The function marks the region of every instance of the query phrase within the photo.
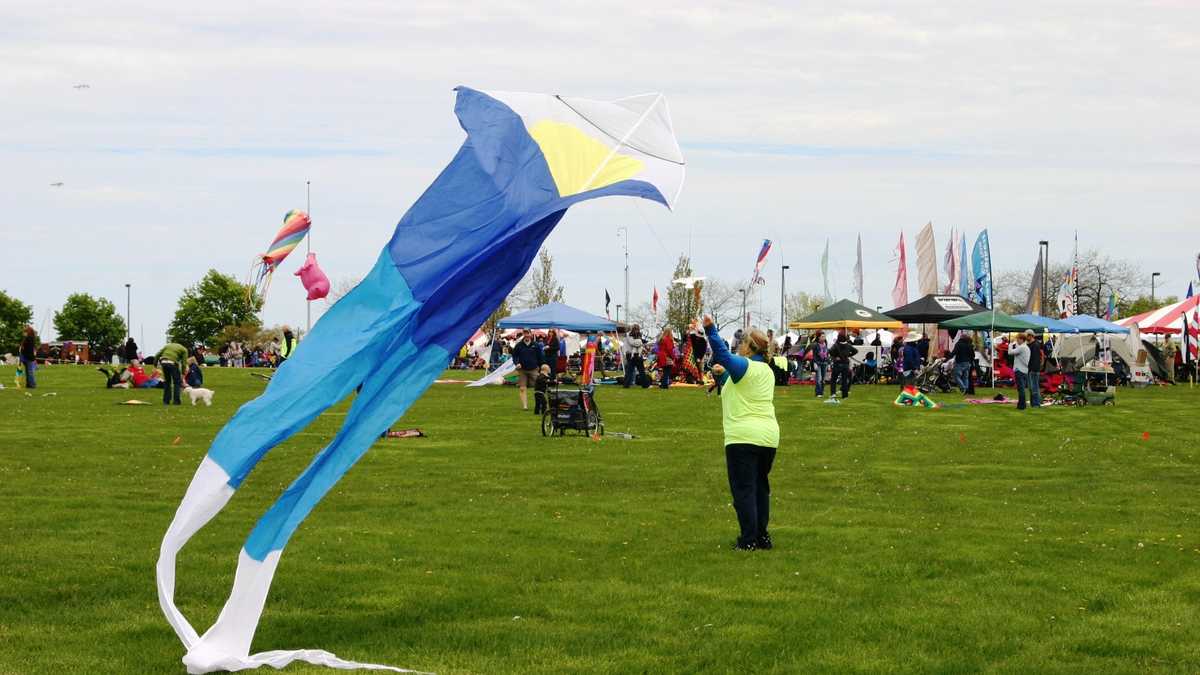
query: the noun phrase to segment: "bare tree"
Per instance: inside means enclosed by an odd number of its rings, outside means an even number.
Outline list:
[[[703,306],[703,312],[711,315],[718,329],[730,323],[740,322],[742,311],[742,289],[746,288],[746,282],[740,281],[731,283],[718,279],[709,278],[704,281],[701,291]]]
[[[1077,312],[1101,316],[1106,312],[1110,294],[1115,293],[1118,298],[1132,298],[1145,291],[1147,276],[1131,261],[1112,257],[1092,249],[1080,253],[1078,259]],[[1034,269],[1027,270],[1009,270],[999,274],[993,279],[993,292],[998,310],[1008,313],[1020,313],[1024,311],[1029,290],[1033,281]],[[1048,283],[1043,304],[1043,312],[1049,315],[1056,314],[1058,292],[1066,279],[1074,260],[1049,264]]]

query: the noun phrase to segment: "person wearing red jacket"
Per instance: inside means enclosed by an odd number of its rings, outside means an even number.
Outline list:
[[[660,388],[667,389],[670,385],[670,380],[674,366],[675,356],[675,344],[670,326],[664,328],[657,344],[656,362],[660,371]]]

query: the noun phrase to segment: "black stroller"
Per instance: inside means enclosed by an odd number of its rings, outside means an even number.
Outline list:
[[[916,376],[915,384],[923,393],[931,393],[936,390],[942,393],[949,393],[953,388],[953,383],[944,370],[946,359],[936,359],[920,370]]]
[[[564,435],[569,428],[585,435],[604,435],[603,419],[594,399],[594,385],[580,386],[576,389],[563,389],[554,384],[546,392],[546,409],[541,418],[541,430],[543,436]]]

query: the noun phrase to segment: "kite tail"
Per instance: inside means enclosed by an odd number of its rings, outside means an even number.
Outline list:
[[[396,347],[397,335],[407,333],[419,306],[385,250],[371,273],[362,283],[333,306],[278,371],[262,395],[242,406],[218,436],[196,472],[162,543],[156,568],[160,605],[188,652],[206,643],[199,654],[210,654],[207,662],[220,669],[226,656],[246,659],[256,620],[248,624],[249,632],[236,641],[241,650],[212,655],[213,630],[202,639],[174,604],[175,562],[178,553],[191,537],[222,509],[261,458],[272,448],[307,425],[323,411],[363,384],[365,394],[379,377],[379,361],[389,362],[405,351]],[[222,616],[235,612],[233,599],[247,596],[238,587],[254,586],[240,570],[231,599]],[[344,454],[330,451],[342,441],[336,441],[316,458],[310,470],[334,457],[344,459]],[[268,530],[262,523],[246,544],[258,552],[257,544]],[[431,353],[422,357],[421,363],[437,363],[439,369],[448,361]],[[263,517],[264,523],[278,516],[284,507],[278,507]],[[263,600],[270,581],[269,573],[261,589]],[[307,471],[293,486],[293,490],[306,480]],[[287,492],[279,502],[290,499]]]

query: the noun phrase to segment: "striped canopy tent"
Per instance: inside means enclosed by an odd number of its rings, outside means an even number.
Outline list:
[[[788,323],[788,328],[795,329],[878,329],[900,328],[903,323],[893,318],[875,311],[848,299],[843,299],[799,320]]]
[[[1190,317],[1200,301],[1200,294],[1191,298],[1147,312],[1115,321],[1119,325],[1127,327],[1137,325],[1143,334],[1178,334],[1182,332],[1185,315]]]

